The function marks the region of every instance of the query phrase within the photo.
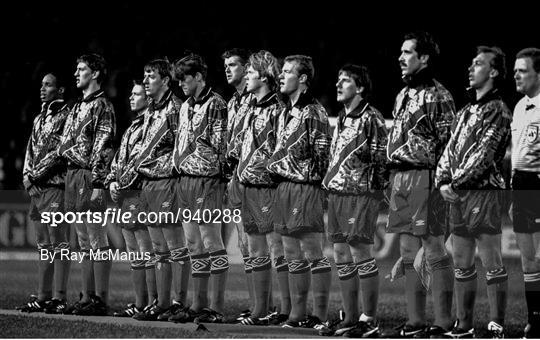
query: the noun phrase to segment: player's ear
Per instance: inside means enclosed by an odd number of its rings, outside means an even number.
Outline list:
[[[489,74],[490,78],[494,78],[493,79],[497,77],[499,75],[499,71],[495,69],[491,69]]]
[[[430,56],[428,54],[424,54],[420,56],[419,57],[420,61],[424,64],[426,65],[428,64],[429,58]]]
[[[97,71],[92,71],[92,79],[98,80],[96,79],[98,79],[100,75],[100,71],[96,70]]]
[[[65,91],[65,87],[62,86],[58,88],[58,91],[59,95],[64,95]]]
[[[299,77],[300,84],[301,83],[306,84],[307,82],[307,75],[305,74],[301,74]]]
[[[357,87],[356,93],[359,95],[361,95],[363,97],[365,91],[365,87],[363,86],[359,86],[361,87]]]
[[[196,81],[200,82],[201,81],[203,80],[203,77],[201,73],[199,72],[197,72],[195,76]]]

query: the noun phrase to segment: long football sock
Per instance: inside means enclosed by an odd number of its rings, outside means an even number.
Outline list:
[[[460,327],[464,329],[469,329],[473,327],[473,321],[474,309],[477,287],[477,272],[474,265],[469,268],[455,268],[454,271],[455,276],[456,314]]]
[[[211,267],[210,258],[208,253],[204,253],[197,255],[190,255],[191,263],[193,286],[193,299],[191,309],[197,312],[204,308],[209,307],[208,298],[208,286],[210,274]]]
[[[411,262],[402,261],[403,263],[405,274],[405,290],[407,305],[408,323],[412,325],[426,325],[426,320],[425,310],[426,306],[426,291],[421,282],[418,274],[414,268],[412,260]]]
[[[433,279],[432,288],[433,303],[435,316],[434,325],[447,329],[451,328],[453,322],[451,313],[452,305],[454,282],[454,275],[450,259],[447,254],[439,259],[432,261],[428,261],[428,265],[432,274]]]
[[[359,286],[358,267],[352,262],[348,262],[344,263],[336,264],[338,272],[339,283],[341,289],[342,303],[345,314],[344,323],[352,323],[357,321],[359,316],[358,301],[359,291],[358,293]]]
[[[210,277],[212,281],[211,302],[210,308],[214,310],[219,312],[223,312],[224,306],[224,297],[225,293],[228,274],[229,267],[228,256],[225,248],[217,251],[210,253],[211,269],[211,275]]]
[[[540,271],[532,272],[524,273],[524,278],[525,294],[527,306],[528,314],[528,322],[532,324],[536,324],[540,323]]]
[[[276,268],[278,283],[280,294],[280,314],[289,315],[291,308],[291,298],[289,286],[289,277],[288,266],[287,262],[284,257],[285,256],[281,256],[274,259],[274,267]]]
[[[362,303],[363,313],[367,316],[374,318],[376,317],[379,292],[379,271],[375,259],[371,258],[355,264],[358,269],[358,275],[360,279],[360,292]]]
[[[331,268],[330,263],[327,257],[323,257],[322,259],[314,260],[311,264],[312,285],[313,297],[313,315],[317,317],[322,321],[326,321],[328,317],[329,294],[331,282]]]
[[[500,267],[486,272],[486,277],[488,300],[490,307],[490,320],[496,322],[500,325],[504,325],[504,321],[507,302],[508,280],[508,275],[504,267]]]
[[[289,285],[291,292],[291,311],[289,315],[289,320],[294,321],[299,321],[304,320],[307,314],[307,302],[311,279],[310,266],[308,261],[304,259],[305,260],[296,260],[288,261],[289,277]]]

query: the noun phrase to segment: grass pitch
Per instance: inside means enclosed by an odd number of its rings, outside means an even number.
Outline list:
[[[129,338],[160,337],[173,338],[196,337],[228,337],[228,334],[191,332],[177,329],[156,328],[108,325],[84,321],[75,321],[25,317],[22,312],[19,316],[0,316],[0,329],[2,329],[2,337],[30,338],[34,337],[47,338],[65,337],[82,338]],[[37,261],[5,261],[0,261],[0,309],[11,309],[27,300],[29,295],[37,290]],[[405,322],[405,300],[402,280],[392,283],[383,277],[390,272],[393,261],[384,260],[378,262],[380,274],[380,293],[378,314],[383,330],[388,330]],[[506,336],[510,338],[519,338],[526,323],[526,305],[524,297],[522,275],[518,259],[504,259],[509,276],[509,284],[508,305],[506,313]],[[249,307],[248,294],[245,287],[245,275],[241,265],[232,265],[228,275],[225,316],[232,316]],[[119,310],[134,300],[128,263],[115,262],[112,269],[110,300],[111,311]],[[478,292],[475,313],[475,326],[478,337],[486,336],[485,328],[490,319],[485,286],[485,272],[478,262]],[[68,295],[69,303],[77,300],[80,287],[80,265],[73,263],[69,282]],[[330,318],[336,318],[341,307],[337,275],[333,275],[332,287],[330,299]],[[427,316],[434,315],[430,298],[428,298]],[[274,295],[274,303],[278,305],[278,291],[276,287]],[[274,278],[273,288],[278,286]]]

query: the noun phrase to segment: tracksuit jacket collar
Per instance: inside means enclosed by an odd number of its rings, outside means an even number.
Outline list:
[[[413,75],[407,76],[403,78],[404,81],[410,89],[411,88],[427,87],[435,85],[434,84],[433,79],[433,74],[430,68],[431,67],[428,67],[421,70],[417,73]]]
[[[472,88],[468,88],[467,91],[467,96],[470,104],[473,105],[477,104],[482,105],[483,105],[492,100],[496,100],[501,98],[499,91],[497,88],[493,88],[482,96],[481,98],[477,99],[476,98],[476,91]]]
[[[271,105],[277,101],[277,94],[274,92],[270,92],[264,96],[259,103],[258,101],[257,103],[257,99],[255,98],[252,100],[251,105],[257,107],[267,107]]]
[[[101,89],[98,90],[92,93],[88,96],[86,98],[82,97],[81,97],[80,101],[85,102],[90,102],[95,99],[99,97],[104,95],[104,91]]]

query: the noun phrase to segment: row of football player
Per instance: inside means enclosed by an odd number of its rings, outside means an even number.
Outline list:
[[[367,68],[348,64],[338,72],[337,99],[344,107],[331,143],[325,110],[309,93],[314,70],[310,57],[298,55],[287,57],[281,71],[274,55],[264,50],[249,57],[239,49],[223,54],[228,82],[238,90],[225,108],[224,101],[205,84],[206,67],[200,56],[190,55],[175,63],[176,78],[189,99],[183,104],[169,92],[168,83],[172,81],[171,66],[164,60],[151,61],[145,68],[144,87],[135,85],[131,99],[132,109],[138,113],[123,139],[108,176],[99,174],[107,158],[108,137],[99,135],[114,132],[114,112],[99,89],[104,70],[101,57],[89,56],[79,59],[76,76],[85,97],[63,116],[54,111],[48,123],[56,117],[60,124],[67,119],[62,136],[51,152],[67,160],[66,210],[96,208],[106,186],[119,204],[150,209],[177,206],[193,209],[221,208],[221,183],[216,177],[230,164],[234,174],[227,187],[230,207],[241,207],[244,225],[238,225],[247,276],[253,278],[253,311],[242,316],[243,324],[268,324],[283,321],[285,327],[315,326],[324,334],[375,335],[379,332],[376,320],[378,269],[370,252],[380,197],[374,193],[387,185],[386,169],[390,169],[390,211],[387,231],[400,233],[401,269],[405,276],[408,321],[399,334],[406,336],[473,336],[472,321],[476,275],[473,256],[476,243],[487,274],[490,315],[489,332],[502,337],[507,285],[507,276],[500,253],[500,189],[504,189],[500,165],[510,137],[511,114],[497,92],[498,81],[505,76],[505,58],[500,48],[480,47],[469,70],[472,95],[470,103],[456,113],[451,94],[433,78],[430,66],[439,49],[429,34],[420,32],[405,36],[399,60],[406,85],[396,98],[393,129],[387,134],[381,114],[366,101],[371,88]],[[125,311],[144,319],[222,321],[223,297],[228,263],[218,225],[185,225],[182,229],[171,226],[156,226],[145,229],[130,225],[124,228],[126,238],[135,249],[142,244],[156,253],[157,263],[133,263],[138,283],[154,268],[159,280],[156,303],[144,309],[144,291],[138,291],[136,307]],[[514,74],[517,90],[526,95],[516,106],[513,124],[513,188],[522,190],[523,183],[538,185],[538,125],[539,57],[537,49],[525,49],[516,56]],[[535,298],[540,268],[534,259],[537,207],[531,206],[531,198],[516,190],[513,207],[514,226],[522,254],[529,317],[528,334],[535,334],[538,313]],[[321,241],[323,233],[321,184],[329,193],[328,235],[333,244],[346,318],[332,327],[326,323],[331,264],[322,254]],[[83,296],[71,311],[84,314],[106,311],[106,286],[98,283],[108,274],[106,262],[83,265],[83,276],[90,282],[92,267],[96,274],[96,295],[90,283],[83,285]],[[422,248],[434,291],[435,323],[426,327],[424,291],[412,263]],[[45,207],[49,190],[35,190],[43,181],[27,153],[25,180],[36,207]],[[271,254],[277,271],[281,305],[280,313],[267,315]],[[108,248],[107,238],[90,226],[77,228],[81,249]],[[450,203],[450,222],[455,256],[452,264],[444,247],[443,204],[437,204],[441,197]],[[185,307],[187,262],[191,268],[195,291],[191,307]],[[172,260],[175,275],[184,278],[171,306],[169,299]],[[307,316],[306,303],[311,271],[315,301],[312,316]],[[46,96],[48,86],[59,91],[53,75],[45,76],[41,100]],[[457,297],[457,323],[450,314],[453,290]],[[47,110],[35,122],[34,130],[41,130],[47,119]],[[211,305],[205,295],[209,278],[213,281]],[[362,316],[356,300],[359,284],[362,295]],[[141,186],[141,194],[129,194],[133,184]],[[53,100],[43,100],[51,113]],[[284,94],[288,103],[282,103],[276,93]],[[85,184],[88,190],[72,190]]]

